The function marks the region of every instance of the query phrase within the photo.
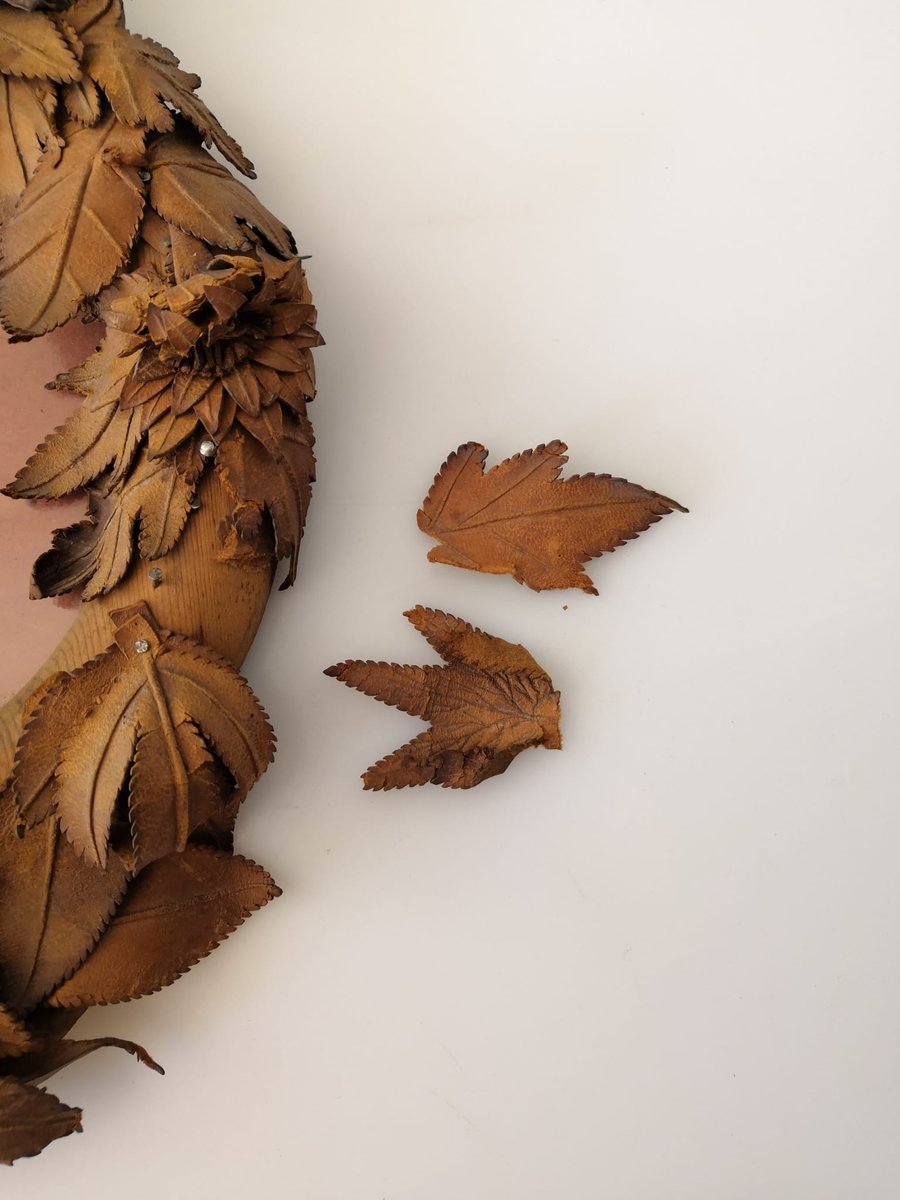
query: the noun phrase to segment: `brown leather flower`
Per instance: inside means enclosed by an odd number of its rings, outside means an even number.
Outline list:
[[[35,563],[31,592],[37,596],[56,595],[81,587],[86,599],[107,592],[120,580],[136,553],[153,560],[167,554],[180,538],[206,465],[212,462],[228,504],[228,517],[221,530],[221,558],[234,564],[289,558],[285,587],[295,580],[299,547],[315,474],[314,436],[305,408],[316,390],[311,349],[323,343],[300,259],[278,259],[259,247],[253,255],[208,256],[201,241],[188,239],[192,254],[164,279],[150,249],[138,268],[122,276],[99,296],[99,314],[106,324],[106,336],[93,356],[58,378],[55,386],[82,394],[82,408],[41,444],[4,493],[17,498],[55,498],[87,486],[92,497],[89,520],[57,532],[52,548]]]
[[[147,432],[150,457],[169,453],[183,442],[201,425],[216,442],[225,437],[237,419],[249,432],[265,441],[268,424],[279,415],[268,411],[277,400],[300,415],[316,391],[311,349],[324,341],[316,329],[316,314],[300,259],[280,260],[261,251],[257,257],[223,255],[213,259],[206,269],[170,287],[149,267],[124,276],[101,296],[100,313],[110,336],[116,331],[119,359],[131,365],[118,402],[123,410],[142,409],[140,427]]]

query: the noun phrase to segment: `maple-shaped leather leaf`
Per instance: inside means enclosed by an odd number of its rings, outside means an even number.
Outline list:
[[[52,93],[45,84],[3,75],[0,79],[0,221],[6,221],[15,207],[20,195],[38,167],[42,156],[51,144],[56,144],[56,134],[53,118],[54,106]]]
[[[181,131],[158,138],[149,149],[149,166],[151,171],[150,205],[162,218],[188,233],[210,244],[231,251],[249,251],[256,245],[255,233],[275,251],[286,258],[296,253],[296,246],[289,230],[271,214],[249,189],[185,133]]]
[[[430,722],[432,728],[364,772],[365,789],[390,789],[432,782],[445,787],[468,788],[505,771],[516,756],[530,746],[561,749],[559,726],[559,696],[546,673],[523,647],[488,634],[451,615],[419,606],[404,614],[445,660],[447,665],[419,667],[368,661],[347,661],[327,669],[325,674],[377,699]]]
[[[72,317],[84,301],[94,297],[126,262],[144,210],[143,183],[135,163],[142,156],[144,133],[121,125],[111,113],[94,127],[69,126],[62,133],[65,144],[58,162],[46,155],[29,181],[2,232],[0,271],[0,312],[9,331],[32,337],[49,331]]]
[[[22,826],[27,829],[54,813],[75,849],[93,864],[104,868],[108,860],[110,831],[119,795],[125,789],[135,853],[143,864],[153,855],[184,849],[192,829],[209,819],[209,784],[205,770],[211,754],[223,764],[241,794],[246,793],[267,767],[274,753],[274,739],[266,716],[245,680],[227,663],[207,647],[180,636],[159,631],[145,605],[112,613],[117,639],[111,648],[72,674],[62,673],[48,682],[46,693],[24,727],[18,744],[11,786]],[[52,775],[47,774],[46,763],[57,763]]]
[[[61,103],[66,115],[74,124],[84,126],[94,125],[100,118],[102,109],[100,92],[93,80],[87,77],[83,77],[66,85],[60,91]]]
[[[247,859],[191,845],[183,852],[157,861],[134,879],[122,904],[93,955],[50,999],[50,1005],[65,1007],[118,1003],[151,994],[170,984],[213,950],[249,916],[281,893],[264,869]]]
[[[89,869],[60,830],[57,817],[50,817],[23,838],[17,837],[17,817],[10,795],[0,798],[0,891],[6,899],[0,907],[0,1000],[17,1013],[28,1013],[83,962],[97,941],[125,891],[127,870],[119,854],[110,853],[105,870]],[[55,762],[55,749],[44,762],[44,769]]]
[[[443,544],[429,552],[428,560],[492,574],[508,574],[535,590],[575,588],[597,595],[591,579],[581,569],[585,561],[616,549],[673,510],[686,511],[679,503],[619,478],[591,474],[560,480],[567,447],[558,440],[515,456],[484,472],[487,449],[476,443],[468,443],[449,456],[418,513],[418,528]]]
[[[74,1132],[81,1132],[81,1110],[69,1107],[50,1094],[41,1089],[9,1077],[0,1078],[0,1163],[10,1165],[17,1159],[36,1156],[53,1141]]]
[[[223,560],[239,565],[258,554],[260,545],[265,546],[261,525],[267,513],[271,519],[275,537],[274,551],[277,558],[290,558],[289,572],[281,585],[282,590],[292,585],[296,579],[298,555],[315,476],[314,439],[309,421],[283,410],[279,404],[264,409],[252,425],[256,436],[250,436],[242,430],[236,430],[220,447],[215,466],[233,506],[229,526],[226,531],[222,553]],[[244,419],[243,425],[250,425],[251,421]]]
[[[89,519],[55,532],[52,549],[38,558],[33,569],[31,595],[35,598],[61,595],[83,586],[82,596],[87,601],[112,590],[123,578],[136,552],[143,558],[152,561],[168,554],[178,540],[187,521],[202,466],[193,446],[187,445],[168,458],[151,459],[144,449],[126,478],[109,490],[92,492]]]
[[[75,80],[80,75],[80,68],[63,35],[50,18],[39,13],[18,11],[0,7],[0,70],[3,74],[35,79],[47,79],[59,83]]]
[[[181,69],[178,58],[167,48],[152,40],[131,33],[122,27],[108,28],[94,26],[81,34],[84,47],[84,72],[103,89],[118,119],[127,125],[164,132],[170,131],[176,126],[172,107],[195,127],[207,145],[215,144],[222,154],[244,174],[255,177],[253,165],[195,92],[200,85],[200,77]]]

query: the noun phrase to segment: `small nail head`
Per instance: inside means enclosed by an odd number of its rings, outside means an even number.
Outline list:
[[[149,642],[143,639],[135,640],[134,647],[136,654],[141,655],[146,654],[150,649]]]
[[[211,438],[206,437],[200,442],[199,449],[199,453],[203,458],[210,459],[214,457],[217,451],[217,443]]]
[[[152,568],[148,573],[148,577],[151,582],[153,587],[156,588],[160,586],[163,580],[163,571],[159,568]]]

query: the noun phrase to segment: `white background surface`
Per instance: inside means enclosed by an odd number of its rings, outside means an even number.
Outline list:
[[[297,589],[274,599],[246,670],[281,734],[278,762],[250,799],[239,829],[239,848],[270,867],[286,894],[173,989],[138,1004],[92,1013],[81,1029],[140,1039],[168,1069],[165,1081],[112,1054],[84,1062],[55,1080],[54,1091],[85,1108],[85,1131],[3,1177],[5,1195],[145,1200],[256,1196],[348,1200],[893,1200],[900,1192],[896,766],[898,415],[900,21],[888,0],[326,0],[131,0],[131,27],[168,43],[205,78],[204,96],[257,161],[260,196],[294,226],[309,263],[328,348],[320,353],[320,477]],[[477,438],[498,458],[556,436],[570,442],[572,470],[609,470],[673,495],[691,507],[593,568],[602,596],[530,593],[513,582],[429,565],[414,511],[447,451]],[[323,678],[324,666],[349,656],[432,661],[401,611],[417,602],[443,607],[530,648],[563,692],[565,752],[529,751],[504,777],[463,796],[435,789],[364,795],[357,774],[417,731],[415,721]]]

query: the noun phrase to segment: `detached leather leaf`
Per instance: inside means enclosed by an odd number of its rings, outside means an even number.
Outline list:
[[[195,237],[215,246],[234,251],[253,250],[255,233],[285,258],[297,252],[291,233],[262,204],[249,189],[201,147],[179,132],[159,138],[150,149],[150,203],[153,209],[167,221]]]
[[[55,1097],[38,1088],[7,1077],[0,1079],[0,1163],[10,1165],[17,1159],[36,1156],[53,1141],[75,1132],[81,1132],[81,1110],[64,1105]]]
[[[134,880],[122,905],[100,945],[82,969],[51,997],[50,1004],[63,1007],[118,1003],[151,994],[173,982],[213,950],[251,914],[281,893],[268,874],[250,860],[191,845],[181,854],[172,855],[151,865]]]
[[[312,430],[310,423],[273,404],[254,419],[242,418],[243,427],[257,430],[266,443],[237,429],[222,443],[217,456],[216,468],[233,506],[222,554],[223,559],[239,565],[265,545],[262,523],[267,513],[271,519],[275,537],[275,557],[290,559],[289,571],[280,588],[290,587],[296,579],[299,550],[315,477]]]
[[[94,297],[126,262],[145,206],[142,182],[134,163],[143,154],[143,132],[122,126],[111,113],[93,128],[74,126],[64,132],[66,144],[57,164],[48,158],[42,161],[27,185],[12,216],[4,227],[0,268],[0,311],[7,329],[23,335],[40,335],[72,318],[84,301]]]
[[[4,75],[0,77],[0,221],[6,221],[13,210],[22,192],[34,173],[46,148],[56,141],[52,96],[46,85]]]
[[[106,494],[92,493],[90,518],[55,533],[52,549],[40,557],[34,564],[31,593],[34,598],[60,595],[83,586],[83,599],[89,600],[112,590],[123,578],[137,552],[143,559],[154,560],[166,555],[177,542],[184,528],[196,488],[199,471],[192,446],[182,446],[173,457],[151,459],[146,450],[141,452],[127,478]]]
[[[531,746],[560,749],[559,698],[548,675],[523,647],[495,638],[450,615],[421,607],[404,614],[445,659],[446,666],[416,667],[353,659],[327,669],[325,674],[383,702],[430,722],[430,729],[364,772],[365,789],[384,790],[432,782],[445,787],[468,788],[504,771],[522,750]]]
[[[111,854],[105,870],[88,869],[59,829],[58,820],[52,816],[20,838],[16,832],[16,814],[8,796],[0,800],[0,889],[5,901],[0,907],[0,996],[5,1004],[18,1013],[28,1013],[77,968],[92,949],[125,891],[127,872],[119,855]],[[55,763],[55,756],[44,760],[45,767]]]
[[[547,674],[525,647],[487,633],[452,615],[438,610],[418,606],[404,614],[410,622],[446,662],[459,662],[474,668],[490,671],[514,671],[542,677]]]
[[[65,38],[49,18],[39,13],[20,12],[2,6],[0,10],[0,73],[19,77],[48,79],[58,83],[71,81],[77,78],[80,71],[78,63],[68,46]]]
[[[94,35],[89,31],[84,37],[85,52],[84,67],[88,75],[99,84],[106,94],[119,120],[128,125],[166,132],[174,128],[175,120],[169,104],[194,126],[208,145],[214,144],[242,173],[254,178],[253,165],[195,92],[200,85],[200,76],[181,70],[178,58],[167,48],[152,40],[133,34],[122,28],[98,30]]]
[[[136,1043],[112,1037],[84,1040],[75,1040],[50,1038],[39,1041],[27,1052],[13,1060],[0,1061],[0,1074],[13,1077],[25,1082],[43,1081],[75,1062],[88,1056],[101,1049],[113,1048],[122,1050],[132,1055],[145,1066],[159,1074],[164,1075],[164,1071],[141,1046]]]
[[[418,514],[419,529],[443,544],[429,552],[428,560],[493,574],[509,574],[534,590],[576,588],[597,595],[591,579],[581,569],[586,560],[617,549],[672,511],[688,511],[671,499],[613,476],[592,474],[559,479],[567,459],[563,442],[555,441],[512,457],[485,473],[486,449],[475,442],[462,445],[444,464]]]
[[[170,849],[183,850],[193,827],[207,821],[214,810],[209,798],[208,746],[241,793],[246,793],[272,760],[275,742],[267,718],[248,685],[230,665],[206,647],[180,636],[158,631],[147,609],[140,606],[111,614],[116,627],[116,646],[77,672],[57,679],[24,727],[17,751],[11,786],[22,824],[27,826],[55,811],[73,847],[95,866],[106,867],[110,829],[119,796],[126,787],[137,858],[140,864]],[[51,779],[46,773],[46,762],[58,763]],[[55,743],[52,757],[45,757],[50,743]]]

